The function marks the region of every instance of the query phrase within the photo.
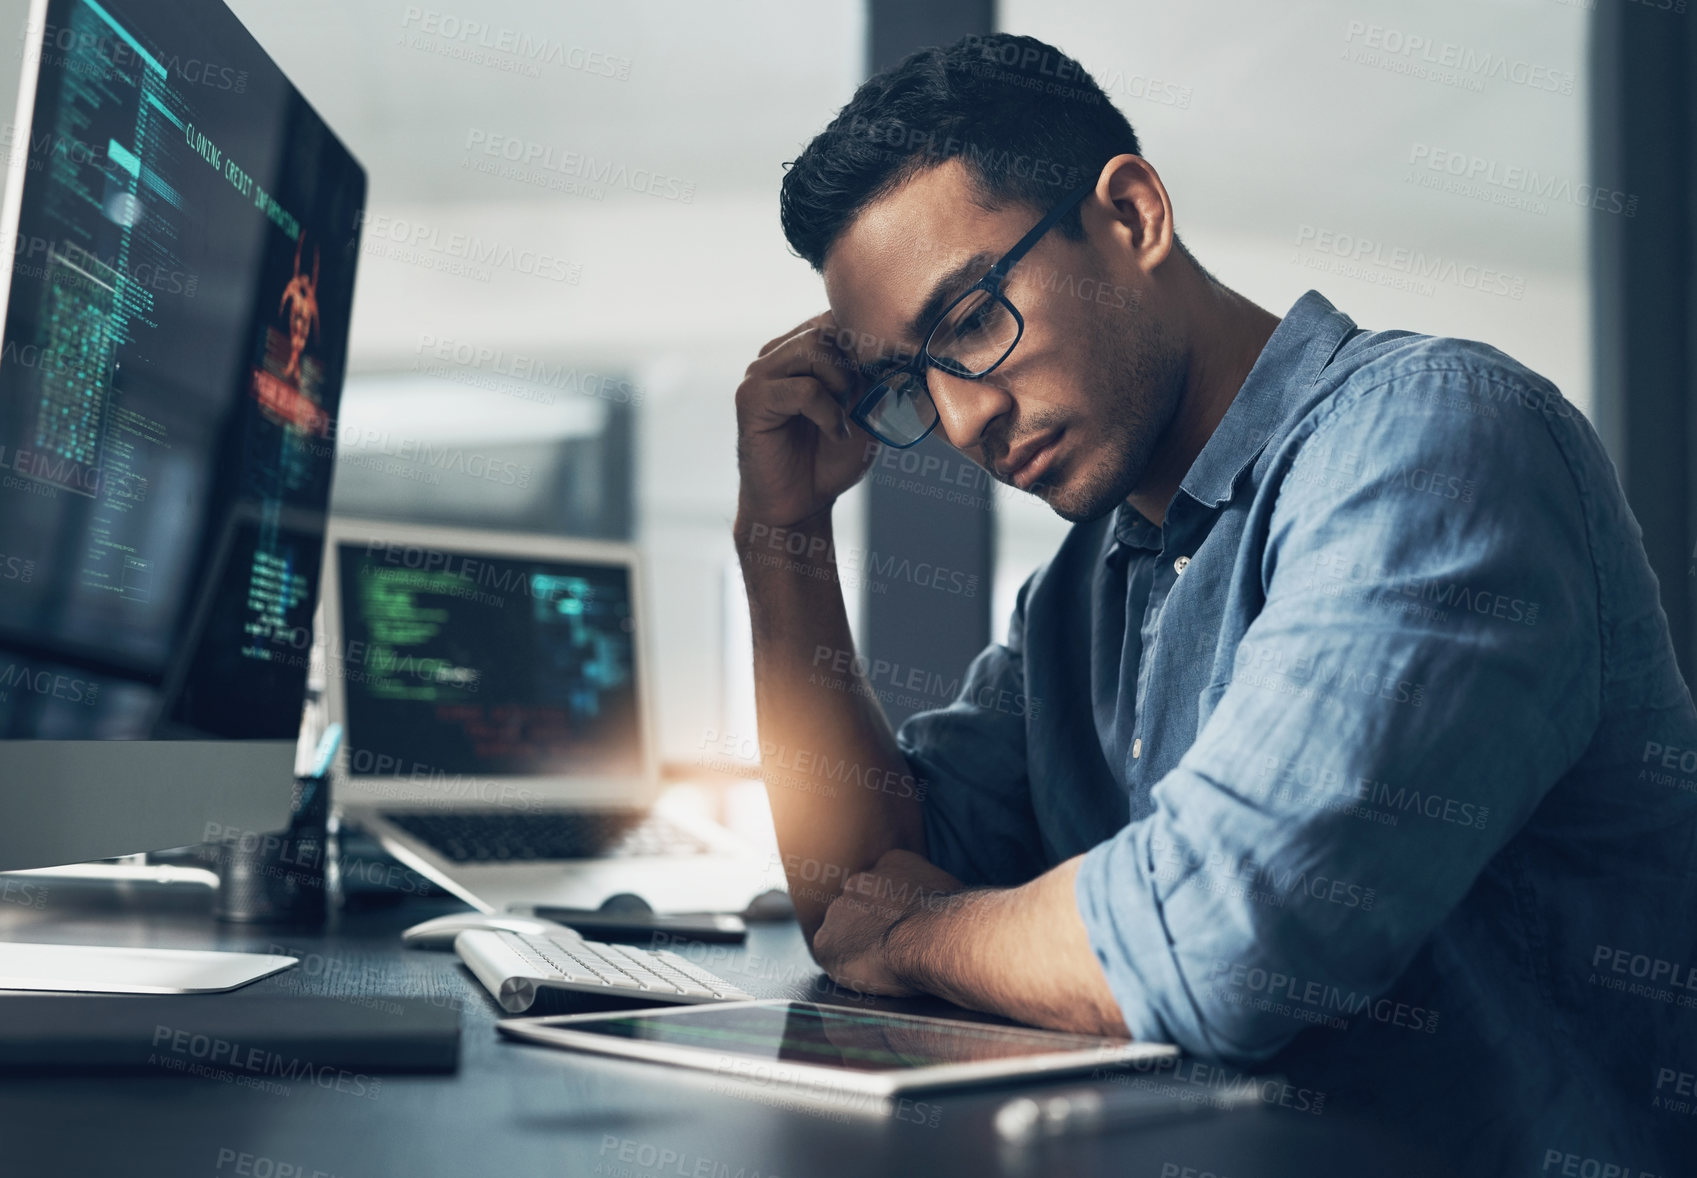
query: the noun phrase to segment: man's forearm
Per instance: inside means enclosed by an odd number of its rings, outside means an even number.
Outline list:
[[[792,898],[809,942],[844,881],[892,849],[924,850],[919,784],[896,745],[880,704],[858,669],[832,550],[832,532],[827,512],[802,528],[778,529],[739,522],[735,536],[750,600],[763,771]]]
[[[1019,888],[974,889],[947,896],[930,896],[888,931],[885,950],[891,969],[916,989],[936,994],[963,1006],[1054,1029],[1122,1036],[1128,1031],[1091,945],[1073,893],[1080,858],[1073,858]]]

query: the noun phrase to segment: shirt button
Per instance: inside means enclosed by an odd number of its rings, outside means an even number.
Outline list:
[[[1131,750],[1131,754],[1134,759],[1140,758],[1141,752],[1141,738],[1135,738]]]
[[[1182,574],[1185,570],[1190,562],[1191,557],[1182,555],[1174,560],[1173,567],[1176,574]]]

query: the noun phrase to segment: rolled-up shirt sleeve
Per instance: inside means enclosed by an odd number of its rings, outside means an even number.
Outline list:
[[[1338,394],[1272,456],[1269,478],[1279,482],[1269,509],[1259,587],[1265,598],[1238,645],[1229,678],[1204,692],[1205,721],[1191,749],[1153,789],[1154,810],[1084,856],[1075,895],[1096,954],[1132,1034],[1247,1066],[1271,1057],[1307,1025],[1259,996],[1256,979],[1278,978],[1285,991],[1378,1000],[1572,761],[1597,715],[1600,668],[1596,585],[1581,497],[1564,450],[1595,440],[1548,385],[1495,402],[1496,416],[1461,412],[1489,370],[1451,363]]]
[[[1029,581],[1018,597],[1007,643],[990,645],[973,660],[954,699],[947,707],[914,714],[899,728],[898,744],[924,788],[923,803],[928,859],[971,886],[1012,886],[1033,878],[1045,868],[1026,772],[1026,690],[1023,674],[1023,619]]]

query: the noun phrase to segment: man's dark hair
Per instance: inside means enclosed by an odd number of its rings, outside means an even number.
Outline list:
[[[780,217],[789,245],[818,271],[835,240],[864,208],[922,171],[956,157],[967,167],[986,209],[1022,203],[1042,212],[1080,185],[1094,180],[1108,160],[1120,154],[1142,154],[1134,129],[1082,66],[1050,45],[1031,37],[998,34],[964,38],[947,47],[920,50],[862,84],[834,119],[789,166],[781,186]],[[1079,211],[1075,209],[1056,227],[1073,240],[1084,235]]]

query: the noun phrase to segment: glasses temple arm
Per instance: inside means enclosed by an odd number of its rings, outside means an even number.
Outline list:
[[[1077,188],[1056,205],[1018,242],[998,262],[979,285],[998,283],[1007,273],[1061,218],[1067,215],[1095,189],[1095,182],[1090,182]]]

